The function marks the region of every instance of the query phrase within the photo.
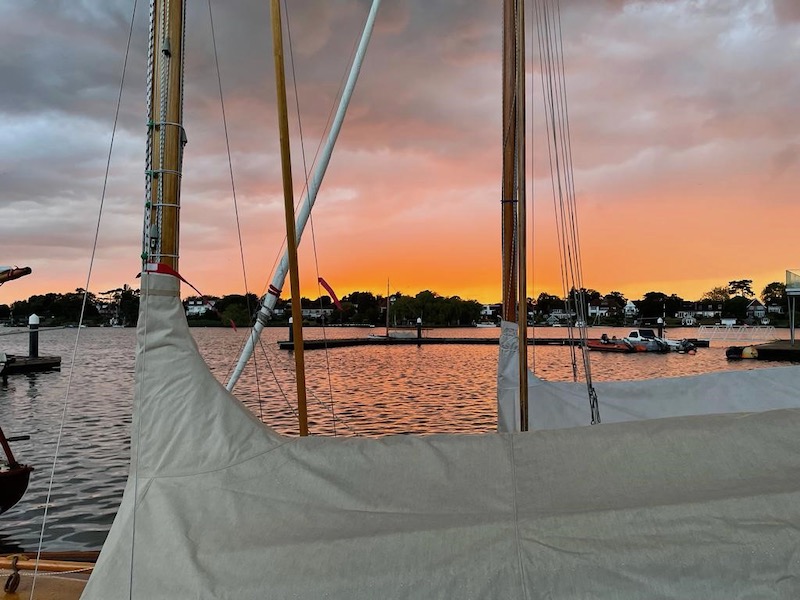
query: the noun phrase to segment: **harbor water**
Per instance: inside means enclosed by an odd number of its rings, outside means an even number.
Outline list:
[[[0,385],[0,424],[8,436],[30,435],[30,440],[12,444],[17,460],[35,467],[28,491],[19,504],[0,517],[0,552],[35,551],[41,535],[44,550],[97,550],[102,546],[116,511],[128,473],[134,371],[135,329],[90,328],[43,331],[40,335],[40,354],[62,356],[62,371],[12,376]],[[496,430],[495,390],[497,345],[374,345],[311,351],[306,354],[310,430],[314,435],[373,435],[462,433],[477,434]],[[277,341],[288,338],[285,328],[267,328],[256,354],[237,385],[236,395],[264,422],[285,435],[297,435],[293,354],[277,349]],[[720,340],[694,354],[591,354],[592,375],[596,381],[654,378],[776,366],[781,363],[725,360],[726,343]],[[203,356],[218,380],[226,381],[249,331],[200,327],[191,331]],[[566,346],[537,346],[529,349],[529,362],[544,380],[573,380],[572,349]],[[379,328],[307,328],[303,334],[309,338],[353,338],[384,332]],[[24,330],[0,329],[0,350],[10,354],[27,355],[28,341]],[[499,328],[426,329],[426,337],[498,337]],[[569,330],[558,328],[535,329],[536,337],[566,337]],[[589,337],[605,334],[623,337],[628,331],[594,327]],[[675,329],[668,332],[670,338],[696,337],[698,329]],[[788,338],[788,332],[777,331],[777,335]]]

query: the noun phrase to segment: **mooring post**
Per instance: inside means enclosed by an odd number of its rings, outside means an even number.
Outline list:
[[[657,320],[658,336],[659,338],[663,338],[664,325],[664,319],[660,317]]]
[[[294,339],[293,328],[293,317],[289,317],[288,323],[289,329],[289,339],[288,337],[289,342],[293,343]]]
[[[422,337],[422,321],[421,317],[418,317],[416,321],[417,329],[417,339],[421,339]]]
[[[29,323],[29,358],[38,358],[39,354],[38,345],[38,332],[40,320],[36,314],[32,314],[29,318],[28,325]]]

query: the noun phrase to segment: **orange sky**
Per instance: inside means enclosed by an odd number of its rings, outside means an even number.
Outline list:
[[[694,298],[733,279],[751,279],[756,292],[798,266],[800,123],[795,113],[800,103],[800,4],[787,0],[760,3],[671,0],[644,2],[564,0],[562,16],[570,122],[585,285],[605,293],[615,290],[635,299],[652,290]],[[449,3],[400,0],[384,3],[360,79],[314,213],[315,250],[308,230],[301,252],[303,296],[317,297],[317,269],[341,296],[353,290],[394,291],[413,293],[425,289],[491,303],[500,300],[500,9],[497,2]],[[132,3],[95,1],[77,7],[8,4],[0,8],[3,89],[0,93],[0,264],[32,266],[33,275],[0,287],[0,304],[51,291],[64,292],[85,286]],[[256,294],[264,290],[284,236],[271,54],[266,5],[252,0],[213,8],[248,286]],[[221,295],[245,290],[207,9],[192,5],[188,18],[185,124],[189,141],[185,154],[181,273],[204,293]],[[97,292],[137,282],[143,205],[145,14],[137,17],[90,290]],[[289,9],[306,162],[311,163],[369,5],[362,1],[297,0]],[[560,293],[559,268],[542,120],[538,55],[529,56],[531,173],[535,186],[531,293]],[[296,114],[292,116],[294,177],[299,200],[304,169]]]

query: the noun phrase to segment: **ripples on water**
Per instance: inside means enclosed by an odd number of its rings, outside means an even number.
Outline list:
[[[62,355],[62,371],[13,376],[0,387],[0,422],[8,435],[30,434],[31,440],[12,444],[17,459],[35,467],[28,491],[18,505],[0,517],[0,551],[33,550],[38,544],[51,469],[63,413],[65,418],[43,543],[44,550],[100,549],[114,516],[128,474],[135,335],[134,329],[96,328],[80,330],[80,343],[75,368],[70,368],[77,329],[40,333],[40,354]],[[494,431],[497,345],[423,346],[354,347],[306,353],[310,430],[323,435],[377,435],[415,433],[474,433]],[[287,338],[285,329],[266,329],[255,365],[249,364],[237,386],[237,395],[257,416],[283,434],[296,435],[297,426],[294,410],[293,354],[276,350],[276,340]],[[592,354],[592,376],[597,380],[638,379],[770,366],[776,364],[756,361],[727,362],[722,344],[691,355],[667,354]],[[224,329],[192,329],[201,352],[218,379],[225,382],[248,331]],[[569,347],[538,346],[529,353],[538,375],[550,380],[572,380]],[[305,332],[307,338],[361,337],[378,330],[348,328],[310,329]],[[466,337],[498,337],[498,329],[427,330],[425,336]],[[27,354],[27,335],[0,336],[0,348],[7,353]],[[536,337],[563,337],[565,330],[540,329]],[[673,330],[670,338],[690,337],[697,330]],[[64,400],[70,374],[72,379],[66,412]],[[608,334],[625,335],[627,331],[608,330]]]

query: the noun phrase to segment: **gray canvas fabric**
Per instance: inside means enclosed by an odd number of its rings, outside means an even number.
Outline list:
[[[800,410],[788,409],[758,413],[695,416],[513,434],[396,436],[381,439],[283,438],[256,420],[210,376],[189,335],[173,278],[162,275],[145,275],[139,331],[137,378],[132,470],[120,510],[83,597],[88,599],[131,598],[208,599],[316,598],[347,599],[410,598],[524,598],[707,599],[800,597]]]

